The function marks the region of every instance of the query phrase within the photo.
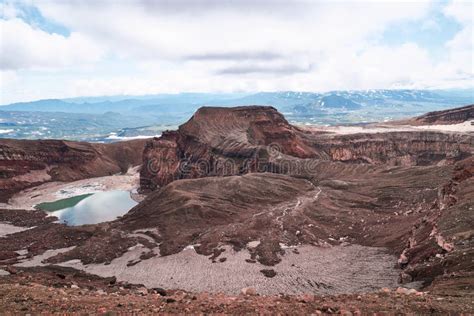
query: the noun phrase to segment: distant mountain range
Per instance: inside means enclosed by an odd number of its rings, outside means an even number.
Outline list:
[[[7,111],[31,111],[77,113],[102,114],[108,112],[115,112],[125,114],[133,113],[134,115],[147,114],[192,113],[198,108],[205,105],[235,106],[240,105],[273,105],[281,111],[287,112],[300,111],[306,113],[312,110],[326,110],[330,109],[345,110],[356,110],[369,106],[402,106],[408,103],[415,104],[434,103],[448,105],[458,105],[472,103],[474,96],[474,90],[440,90],[436,91],[426,90],[365,90],[363,91],[336,91],[325,93],[297,92],[290,91],[284,92],[263,92],[252,94],[244,94],[224,93],[220,94],[208,93],[191,93],[167,94],[132,97],[97,97],[66,99],[49,99],[17,103],[1,106],[0,110]]]
[[[0,138],[60,138],[90,140],[106,140],[115,135],[122,137],[146,135],[155,135],[168,127],[184,123],[200,106],[272,105],[285,115],[290,122],[304,124],[330,125],[363,123],[399,119],[416,116],[424,113],[474,103],[474,89],[468,90],[385,90],[335,91],[324,93],[285,91],[281,92],[237,93],[189,93],[136,96],[117,96],[85,97],[65,99],[49,99],[11,104],[0,106]]]

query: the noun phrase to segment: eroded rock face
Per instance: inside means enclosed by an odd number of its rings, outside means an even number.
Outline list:
[[[316,142],[331,160],[344,162],[378,164],[405,166],[419,165],[450,164],[470,156],[474,146],[472,137],[467,135],[423,131],[421,132],[392,132],[376,134],[365,134],[343,135],[335,137],[327,138],[323,141],[317,139]]]
[[[140,164],[145,141],[141,140],[108,144],[101,144],[55,140],[21,140],[1,139],[0,144],[0,202],[6,202],[12,194],[28,187],[50,181],[72,181],[87,178],[110,175],[126,171],[129,166]]]
[[[164,133],[160,138],[155,138],[147,143],[143,157],[143,166],[140,177],[142,191],[150,191],[178,179],[211,176],[236,175],[259,171],[269,164],[269,156],[276,152],[300,158],[317,157],[318,153],[314,148],[310,147],[305,134],[302,130],[289,124],[281,114],[274,107],[255,106],[231,108],[210,108],[204,107],[198,110],[190,120],[179,127],[178,131]]]
[[[419,124],[423,125],[432,124],[452,124],[461,123],[470,120],[474,120],[474,105],[468,105],[468,106],[452,109],[441,111],[430,112],[424,115],[417,117],[411,121],[415,124]]]
[[[433,202],[430,213],[420,221],[414,223],[411,239],[412,243],[408,244],[405,251],[409,265],[405,272],[415,278],[431,278],[435,275],[454,273],[464,270],[472,270],[472,259],[474,255],[472,244],[474,233],[472,227],[474,216],[474,157],[470,157],[455,164],[450,178],[446,180],[444,184],[438,186],[438,196]],[[431,262],[427,261],[431,258]]]
[[[150,191],[156,188],[156,183],[169,183],[173,181],[175,177],[179,172],[180,158],[181,154],[177,144],[178,134],[177,132],[164,132],[160,138],[146,143],[144,150],[143,163],[140,175],[140,186],[142,191]]]
[[[212,255],[223,244],[230,244],[236,249],[249,248],[253,259],[267,265],[277,264],[281,259],[281,245],[291,245],[310,244],[322,246],[347,242],[379,247],[387,247],[398,256],[411,238],[412,224],[431,214],[431,208],[438,196],[438,188],[450,179],[452,166],[408,167],[389,167],[377,165],[347,164],[329,161],[299,159],[298,162],[312,162],[311,169],[302,168],[289,175],[270,173],[252,173],[241,176],[217,177],[208,177],[175,181],[152,193],[119,221],[121,229],[131,231],[157,229],[160,233],[160,253],[164,255],[175,254],[191,244],[201,254]],[[276,159],[274,164],[285,163]]]
[[[162,137],[153,139],[147,143],[143,157],[143,166],[140,177],[141,189],[147,193],[178,179],[188,179],[212,176],[239,175],[251,172],[268,172],[285,173],[274,164],[274,160],[282,156],[300,159],[316,159],[349,163],[400,166],[451,164],[472,155],[473,141],[471,135],[461,134],[451,134],[429,131],[393,132],[370,134],[337,135],[306,130],[291,125],[272,107],[254,107],[220,108],[200,108],[191,119],[176,131],[164,133]]]

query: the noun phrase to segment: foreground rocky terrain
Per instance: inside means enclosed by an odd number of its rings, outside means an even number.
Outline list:
[[[141,160],[140,189],[148,197],[118,220],[95,225],[65,226],[39,211],[0,210],[0,221],[4,235],[0,240],[0,263],[6,276],[0,278],[7,292],[0,304],[10,311],[44,311],[49,308],[58,311],[83,311],[101,300],[101,311],[222,312],[278,312],[294,314],[320,311],[324,313],[389,311],[426,313],[473,312],[474,250],[472,246],[474,214],[474,149],[472,132],[446,132],[431,130],[390,130],[375,133],[337,134],[323,129],[292,126],[273,107],[202,108],[185,124],[143,144],[143,156],[138,142],[107,145],[69,143],[44,153],[39,144],[23,145],[7,141],[3,146],[10,152],[29,153],[1,160],[18,174],[29,174],[34,161],[40,161],[42,170],[64,170],[64,181],[118,171]],[[453,124],[472,117],[472,105],[461,109],[426,115]],[[49,157],[65,157],[60,150],[73,153],[77,164],[58,162]],[[170,295],[155,294],[153,288],[165,288]],[[45,292],[57,301],[45,305]],[[5,171],[4,183],[11,183],[14,178]],[[29,182],[28,186],[49,179]],[[33,304],[22,303],[33,297]]]
[[[322,297],[309,294],[293,296],[283,294],[271,296],[263,296],[252,294],[243,294],[232,296],[222,294],[192,293],[181,291],[166,291],[162,289],[146,289],[142,287],[119,283],[112,279],[101,279],[88,275],[78,275],[72,276],[70,271],[48,269],[42,271],[37,269],[21,271],[13,277],[0,279],[0,304],[3,311],[16,314],[31,313],[75,313],[79,314],[136,313],[147,314],[151,313],[194,314],[283,314],[290,315],[313,314],[317,315],[328,314],[353,315],[380,314],[420,314],[451,315],[472,313],[472,296],[467,295],[449,296],[438,293],[431,293],[384,289],[379,292],[359,295],[355,294]]]

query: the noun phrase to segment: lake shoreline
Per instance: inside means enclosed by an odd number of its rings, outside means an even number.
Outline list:
[[[101,177],[84,179],[72,182],[50,182],[26,189],[17,193],[6,203],[0,203],[0,208],[5,209],[17,209],[34,210],[36,205],[47,202],[53,202],[62,199],[70,198],[76,196],[116,190],[126,191],[130,191],[130,197],[138,203],[144,198],[136,192],[139,186],[139,175],[140,165],[129,169],[127,173]]]

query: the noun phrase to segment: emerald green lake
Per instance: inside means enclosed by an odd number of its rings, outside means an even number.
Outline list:
[[[39,209],[44,211],[51,212],[71,207],[75,206],[78,203],[82,200],[94,194],[82,194],[84,195],[75,196],[68,198],[62,199],[52,202],[47,202],[41,203],[35,206],[35,208]]]
[[[41,203],[35,207],[49,212],[50,215],[58,217],[59,221],[68,225],[74,226],[88,224],[95,224],[113,220],[125,214],[137,204],[130,196],[130,192],[126,191],[109,191],[105,192],[100,192],[92,194],[88,194],[82,195],[47,203]]]

